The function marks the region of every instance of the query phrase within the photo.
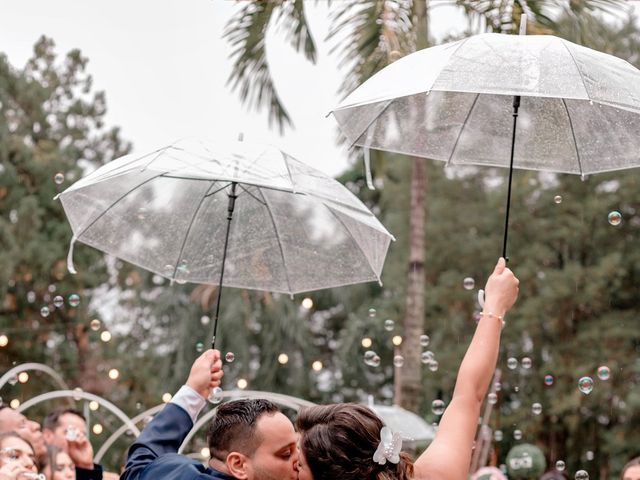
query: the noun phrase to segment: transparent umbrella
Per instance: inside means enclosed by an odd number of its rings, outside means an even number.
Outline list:
[[[143,156],[129,155],[113,161],[81,179],[59,195],[73,232],[68,261],[69,271],[74,271],[72,260],[74,242],[79,241],[179,283],[190,282],[287,293],[295,293],[370,281],[379,281],[388,246],[393,238],[361,201],[340,183],[273,147],[245,142],[234,142],[224,145],[203,140],[181,140]],[[219,287],[212,343],[214,347],[222,291]]]
[[[386,67],[357,88],[332,112],[345,136],[354,145],[434,159],[454,165],[477,165],[510,167],[509,184],[503,253],[506,259],[508,217],[512,169],[517,168],[583,175],[636,167],[640,161],[640,71],[622,59],[583,47],[553,36],[520,36],[488,33],[415,52]]]

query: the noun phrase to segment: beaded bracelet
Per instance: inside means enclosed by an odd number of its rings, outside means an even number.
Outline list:
[[[492,312],[488,312],[485,314],[484,312],[480,312],[480,316],[484,316],[486,315],[488,317],[495,318],[501,321],[502,327],[505,325],[504,316],[500,315],[497,315]]]

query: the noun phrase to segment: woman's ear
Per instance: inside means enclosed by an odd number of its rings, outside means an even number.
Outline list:
[[[226,462],[227,467],[231,476],[239,480],[246,480],[248,477],[249,463],[247,457],[241,453],[237,452],[232,452],[227,455]]]

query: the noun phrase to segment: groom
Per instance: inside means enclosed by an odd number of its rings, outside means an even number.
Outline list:
[[[195,360],[186,383],[160,413],[149,423],[129,450],[128,461],[120,480],[233,480],[298,480],[298,466],[297,437],[293,425],[271,401],[260,399],[239,400],[221,404],[210,425],[207,438],[211,458],[206,467],[197,461],[176,453],[206,402],[210,389],[217,387],[223,375],[219,350],[208,350]]]

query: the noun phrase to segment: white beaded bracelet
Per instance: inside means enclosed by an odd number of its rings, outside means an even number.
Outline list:
[[[488,312],[485,314],[484,312],[480,312],[480,316],[484,316],[486,315],[488,317],[495,318],[501,321],[502,327],[505,325],[504,316],[500,315],[497,315],[492,312]]]

